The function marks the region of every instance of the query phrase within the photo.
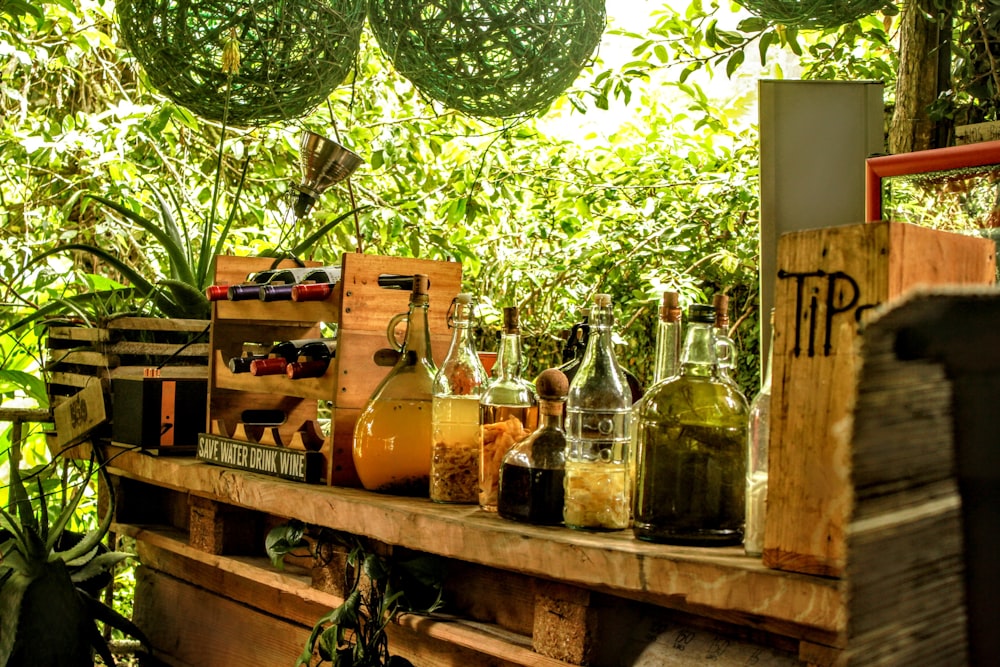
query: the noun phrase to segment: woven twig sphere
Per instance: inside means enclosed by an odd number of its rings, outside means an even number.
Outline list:
[[[572,84],[591,57],[600,41],[606,22],[604,0],[369,0],[369,24],[379,44],[400,74],[412,82],[423,94],[452,108],[474,116],[503,117],[541,110]]]
[[[227,75],[220,69],[223,47],[231,34],[238,40],[241,58],[239,70],[233,77],[227,122],[233,125],[253,125],[302,116],[327,98],[352,68],[364,22],[364,0],[120,0],[116,7],[123,40],[144,69],[150,81],[161,93],[205,118],[222,121],[226,102]]]
[[[817,29],[838,27],[874,13],[890,4],[890,0],[737,0],[741,5],[754,14],[771,22],[799,28]]]

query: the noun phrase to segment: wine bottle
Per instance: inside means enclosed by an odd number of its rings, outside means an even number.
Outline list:
[[[299,350],[297,360],[288,363],[285,369],[287,376],[291,379],[298,379],[320,377],[326,373],[333,357],[335,356],[337,343],[336,338],[325,338],[304,343]]]
[[[243,353],[241,356],[230,358],[227,365],[231,373],[236,374],[249,373],[251,365],[253,361],[266,358],[268,355],[268,349],[258,344],[245,344]]]
[[[335,346],[335,339],[313,338],[315,339],[300,339],[283,341],[274,345],[266,358],[253,360],[250,365],[250,373],[255,376],[287,374],[286,366],[299,360],[303,347],[310,343],[320,343],[327,346],[331,357]]]
[[[285,269],[281,271],[264,285],[259,288],[259,299],[266,302],[294,300],[306,300],[304,299],[295,299],[295,293],[296,287],[308,285],[317,285],[321,284],[326,286],[324,298],[329,295],[333,285],[340,281],[341,273],[341,268],[337,266],[326,266],[322,267]]]
[[[259,299],[260,287],[270,282],[282,269],[272,269],[249,274],[243,283],[228,286],[226,293],[228,300],[233,301],[237,301]]]

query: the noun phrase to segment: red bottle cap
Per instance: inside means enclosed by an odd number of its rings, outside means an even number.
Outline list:
[[[274,357],[275,358],[258,359],[251,362],[250,369],[251,374],[255,376],[283,374],[288,363],[284,358]]]
[[[210,301],[224,300],[228,299],[228,285],[214,285],[207,287],[205,291],[207,299]]]
[[[325,300],[332,292],[332,286],[327,283],[303,283],[294,285],[292,288],[291,296],[292,300],[297,302],[304,301],[318,301]]]

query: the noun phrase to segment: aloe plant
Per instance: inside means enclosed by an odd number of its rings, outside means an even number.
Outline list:
[[[85,484],[78,485],[68,502],[51,522],[39,480],[37,501],[33,503],[27,492],[19,467],[21,453],[16,443],[11,449],[10,468],[10,509],[0,508],[0,616],[4,621],[0,628],[0,665],[59,665],[63,667],[92,667],[95,651],[108,666],[115,664],[107,643],[97,626],[97,621],[110,625],[149,645],[142,631],[129,620],[96,598],[97,588],[87,584],[109,573],[114,566],[131,555],[105,549],[101,543],[110,526],[114,509],[113,499],[97,528],[76,539],[68,539],[67,525],[84,495]]]

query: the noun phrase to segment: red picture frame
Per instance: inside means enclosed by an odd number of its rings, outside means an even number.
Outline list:
[[[1000,140],[934,149],[866,158],[865,177],[865,222],[874,222],[882,219],[882,178],[902,176],[992,165],[1000,165]]]

